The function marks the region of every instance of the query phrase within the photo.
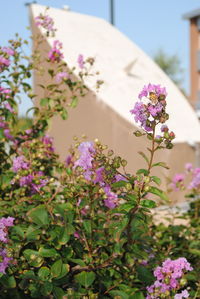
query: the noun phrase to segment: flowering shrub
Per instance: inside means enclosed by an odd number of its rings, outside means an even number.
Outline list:
[[[108,149],[97,140],[93,141],[77,140],[75,146],[71,148],[65,162],[60,161],[53,144],[53,139],[46,134],[50,118],[59,114],[63,119],[67,119],[67,107],[75,107],[79,99],[87,94],[87,88],[83,81],[85,77],[95,75],[89,69],[95,63],[93,58],[84,59],[82,54],[77,58],[78,68],[78,80],[74,79],[73,72],[63,60],[62,44],[55,39],[52,50],[46,54],[45,61],[49,67],[47,71],[49,75],[49,86],[40,86],[46,97],[40,97],[38,106],[34,107],[34,118],[30,127],[23,130],[15,126],[17,119],[17,97],[23,90],[32,100],[36,97],[27,81],[31,76],[33,71],[39,71],[38,66],[42,60],[37,48],[31,57],[24,57],[22,46],[27,43],[17,36],[15,40],[11,40],[8,48],[1,48],[1,91],[0,128],[1,182],[0,239],[2,246],[0,253],[2,260],[0,264],[0,286],[1,298],[76,298],[153,298],[176,298],[187,298],[189,294],[186,288],[187,280],[185,273],[193,269],[184,257],[184,250],[177,259],[165,259],[154,235],[150,209],[156,206],[154,195],[166,200],[166,195],[159,187],[161,180],[151,173],[154,167],[168,167],[162,162],[154,163],[154,153],[161,148],[171,149],[175,136],[165,124],[169,116],[166,111],[167,95],[165,88],[150,84],[143,89],[139,96],[139,100],[131,111],[141,128],[134,133],[139,137],[145,135],[148,139],[150,156],[140,152],[147,164],[147,168],[138,170],[135,175],[127,173],[125,168],[127,163],[123,158],[114,155],[113,151]],[[36,37],[39,44],[43,39],[45,34],[54,38],[55,30],[53,20],[44,13],[36,17],[36,25],[43,28],[43,34]],[[157,279],[155,283],[152,270],[164,260],[162,267],[157,267],[154,273]],[[184,274],[185,281],[183,290],[181,280]],[[97,81],[98,88],[102,81]]]

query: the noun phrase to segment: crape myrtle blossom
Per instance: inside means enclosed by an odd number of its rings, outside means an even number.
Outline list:
[[[180,281],[182,277],[183,279],[184,274],[189,271],[192,271],[193,269],[190,264],[184,257],[181,257],[175,260],[167,259],[163,262],[161,268],[159,265],[154,271],[154,275],[156,278],[156,280],[153,285],[147,287],[147,291],[148,293],[146,299],[151,299],[162,298],[169,298],[170,297],[170,293],[176,291],[176,292],[181,288]],[[185,290],[180,293],[176,294],[174,298],[178,299],[179,298],[187,298],[188,294],[186,290]]]
[[[53,36],[56,30],[54,27],[54,22],[52,18],[50,16],[41,14],[35,18],[35,22],[36,26],[41,27],[47,30],[47,32],[52,34]]]
[[[84,58],[82,54],[79,54],[78,59],[77,57],[77,62],[79,66],[80,69],[83,69],[84,67],[84,62],[85,64],[84,59]]]
[[[11,90],[7,88],[1,87],[0,85],[0,96],[5,96],[6,99],[10,97],[9,95],[11,92]]]
[[[174,191],[178,191],[182,189],[183,189],[184,185],[185,174],[181,173],[177,173],[173,178],[171,184],[171,186]]]
[[[83,169],[83,174],[84,178],[88,181],[92,181],[93,183],[98,184],[103,188],[104,194],[104,205],[110,209],[114,209],[118,202],[118,196],[113,192],[111,190],[110,186],[105,183],[104,178],[104,174],[105,170],[104,167],[99,167],[95,169],[93,163],[96,151],[94,147],[94,143],[92,142],[83,142],[79,145],[78,149],[80,153],[80,158],[73,163],[73,168],[75,168],[79,167]],[[69,157],[66,162],[68,166],[71,162],[72,162],[71,157]]]
[[[20,187],[28,187],[30,190],[32,194],[39,192],[42,187],[46,186],[49,180],[47,178],[43,178],[44,175],[43,172],[39,171],[38,172],[34,172],[25,176],[20,177],[19,182]]]
[[[53,46],[51,50],[49,51],[48,56],[49,60],[53,63],[57,63],[61,62],[61,61],[64,57],[63,53],[60,51],[62,48],[62,43],[57,40],[56,39],[53,43]]]
[[[10,64],[10,60],[1,55],[0,56],[0,72],[2,72],[7,68],[8,68]]]
[[[5,53],[9,56],[14,56],[15,52],[12,48],[8,47],[2,47],[0,50]]]
[[[12,217],[8,217],[6,218],[4,217],[0,219],[0,241],[4,243],[7,243],[8,242],[7,235],[7,228],[12,226],[14,225],[13,223],[15,219]]]
[[[7,252],[6,249],[4,249],[0,248],[0,255],[1,259],[0,266],[0,273],[6,274],[6,272],[5,271],[9,264],[12,259],[13,258],[11,258],[7,256]]]
[[[158,85],[149,84],[143,88],[138,97],[140,100],[135,103],[134,108],[130,111],[134,116],[135,121],[139,124],[146,133],[150,133],[154,131],[157,124],[164,124],[167,120],[169,116],[166,112],[166,104],[167,104],[166,100],[167,93],[165,88]],[[168,133],[168,127],[164,125],[160,128],[163,135],[159,141],[160,142],[165,141],[166,147],[171,149],[171,140],[175,138],[175,134],[172,132]]]
[[[175,299],[179,299],[188,298],[189,296],[189,294],[187,290],[183,290],[182,292],[175,295],[174,298]]]
[[[13,160],[13,170],[14,172],[18,172],[20,170],[25,170],[29,169],[30,164],[29,163],[25,161],[25,157],[23,155],[21,156],[15,157]]]
[[[66,72],[58,72],[56,75],[55,79],[57,83],[60,83],[64,80],[69,78],[69,74]]]
[[[164,87],[159,86],[161,85],[156,85],[149,83],[149,84],[144,86],[138,97],[140,99],[142,99],[144,97],[148,97],[148,95],[152,93],[156,95],[158,97],[162,96],[166,97],[167,95],[166,88]]]

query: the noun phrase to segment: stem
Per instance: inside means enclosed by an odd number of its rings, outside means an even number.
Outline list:
[[[151,154],[148,168],[149,173],[152,167],[153,160],[155,151],[156,150],[155,145],[155,127],[154,125],[153,132],[152,143]]]

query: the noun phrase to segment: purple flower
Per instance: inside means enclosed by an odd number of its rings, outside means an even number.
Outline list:
[[[25,157],[23,156],[17,156],[19,157],[15,157],[13,160],[13,170],[14,172],[18,172],[20,170],[25,170],[29,169],[29,163],[25,161]]]
[[[80,69],[83,69],[84,67],[84,58],[82,54],[80,54],[77,59],[77,63],[78,63]]]
[[[127,179],[123,176],[121,174],[117,174],[116,176],[115,174],[115,182],[123,181],[127,181]]]
[[[159,114],[161,111],[162,113],[163,107],[160,103],[158,103],[155,105],[149,104],[147,110],[148,108],[149,113],[150,111],[151,116],[156,117],[158,113]]]
[[[49,60],[54,63],[58,63],[61,62],[61,61],[64,57],[63,53],[59,50],[62,49],[62,43],[57,40],[55,40],[53,44],[53,48],[49,51],[48,56]]]
[[[175,174],[175,175],[172,180],[171,186],[174,190],[175,191],[179,191],[182,186],[183,188],[183,182],[185,178],[185,175],[180,173],[181,174]]]
[[[191,163],[186,163],[185,166],[186,171],[191,172],[193,169],[193,167]]]
[[[200,186],[200,168],[195,168],[193,171],[193,176],[192,180],[188,186],[188,189],[198,189]]]
[[[164,86],[163,88],[159,85],[150,84],[149,82],[149,84],[144,86],[138,97],[140,99],[144,98],[142,97],[146,97],[151,93],[155,93],[157,97],[161,96],[162,95],[166,97],[167,95],[166,89]]]
[[[0,241],[6,243],[7,243],[8,239],[7,241],[7,227],[13,226],[14,218],[12,217],[8,217],[6,218],[4,217],[0,219]]]
[[[43,143],[44,144],[49,148],[47,149],[51,152],[54,152],[55,150],[53,146],[53,138],[47,135],[46,135],[44,136],[43,136],[41,140]]]
[[[9,67],[10,63],[10,60],[4,57],[5,56],[0,56],[0,72],[2,72],[5,68]]]
[[[102,167],[98,168],[95,172],[95,179],[92,181],[95,183],[99,183],[100,185],[104,185],[104,177],[103,179],[104,169],[105,171],[104,167]]]
[[[3,105],[4,103],[4,107],[12,113],[16,112],[14,110],[8,102],[4,102]]]
[[[12,48],[8,47],[4,47],[0,50],[10,56],[12,56],[16,53],[15,52]]]
[[[178,299],[187,298],[189,297],[189,294],[187,290],[183,290],[182,292],[175,295],[174,298],[174,299]]]
[[[6,249],[2,249],[1,247],[0,251],[0,255],[2,258],[2,262],[0,262],[0,273],[6,274],[6,272],[5,271],[8,266],[10,262],[11,259],[12,261],[12,258],[7,257],[7,254]]]
[[[79,159],[76,162],[75,160],[74,166],[75,168],[78,167],[78,166],[83,168],[83,170],[90,170],[92,167],[93,155],[95,152],[94,146],[92,142],[83,142],[79,145],[78,149],[81,154],[80,155]]]
[[[168,132],[169,129],[167,125],[162,125],[161,128],[161,132]]]
[[[46,15],[46,16],[41,14],[35,18],[35,22],[36,26],[41,27],[54,34],[56,30],[54,27],[54,22],[52,18],[50,16]]]
[[[187,271],[192,271],[193,269],[190,264],[184,257],[181,257],[175,260],[167,259],[162,263],[162,267],[157,267],[154,271],[154,275],[157,279],[154,283],[154,284],[146,288],[148,293],[146,298],[160,298],[160,295],[171,291],[177,291],[180,287],[180,281],[179,281]],[[188,298],[189,294],[185,292],[183,290],[181,294],[177,294],[174,298],[178,299],[181,298]]]
[[[113,192],[112,192],[110,187],[109,186],[105,186],[107,187],[104,187],[104,191],[107,198],[104,201],[105,206],[109,208],[110,209],[112,209],[116,207],[118,199],[117,194],[116,194]]]
[[[69,74],[66,72],[61,72],[57,73],[55,78],[57,83],[61,83],[63,79],[68,79],[69,78]]]
[[[19,183],[20,187],[28,186],[32,185],[33,177],[34,179],[33,175],[30,174],[26,176],[22,176],[19,180]]]

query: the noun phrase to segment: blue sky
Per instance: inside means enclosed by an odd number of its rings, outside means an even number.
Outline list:
[[[180,58],[183,67],[185,71],[184,76],[185,80],[184,85],[185,89],[189,92],[189,22],[182,19],[182,15],[194,9],[200,8],[200,0],[115,0],[115,13],[116,27],[127,36],[143,50],[152,57],[160,47],[169,55],[177,54]],[[22,37],[27,38],[29,34],[25,27],[28,26],[28,13],[26,5],[25,7],[26,0],[1,0],[0,19],[0,45],[6,45],[7,40],[13,37],[16,32],[19,32]],[[97,16],[109,20],[109,0],[38,0],[37,2],[41,4],[61,8],[65,5],[70,6],[71,10],[82,13]]]

